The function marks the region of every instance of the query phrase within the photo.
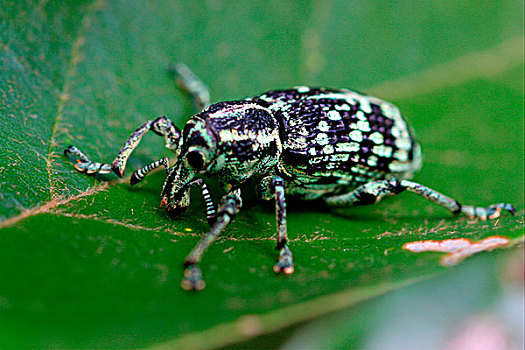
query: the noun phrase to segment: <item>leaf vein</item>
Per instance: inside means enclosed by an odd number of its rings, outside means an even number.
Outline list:
[[[80,199],[87,196],[106,190],[109,186],[109,182],[103,182],[76,195],[71,197],[58,197],[54,198],[48,202],[38,207],[33,208],[22,211],[19,215],[11,217],[4,221],[0,223],[0,229],[7,227],[12,226],[16,224],[20,221],[29,217],[32,216],[44,213],[49,213],[55,208],[59,206],[69,204],[69,203]]]
[[[57,108],[57,112],[53,121],[52,130],[46,160],[46,168],[48,175],[49,188],[50,192],[50,197],[53,199],[60,197],[56,194],[56,181],[53,180],[53,159],[57,157],[53,149],[57,146],[56,141],[59,131],[59,125],[62,119],[66,103],[70,98],[71,82],[76,73],[76,68],[81,59],[81,52],[84,45],[86,37],[85,34],[88,31],[92,24],[95,13],[101,9],[106,5],[107,0],[97,0],[87,8],[87,14],[83,17],[81,26],[78,32],[77,37],[72,46],[70,59],[68,63],[68,68],[65,74],[65,80],[61,91],[59,94],[59,104]]]

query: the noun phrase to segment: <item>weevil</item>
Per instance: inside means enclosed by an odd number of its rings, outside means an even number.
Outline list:
[[[161,194],[161,204],[172,213],[179,214],[190,206],[190,188],[199,187],[203,197],[210,229],[186,257],[181,287],[187,290],[202,290],[205,285],[199,265],[205,251],[234,218],[242,206],[241,187],[248,180],[255,180],[257,193],[264,200],[275,200],[278,260],[273,269],[277,273],[292,274],[294,270],[292,254],[287,242],[286,197],[294,196],[304,200],[319,200],[330,206],[366,205],[376,203],[384,197],[408,190],[448,209],[453,213],[483,220],[498,218],[504,209],[514,215],[512,204],[500,203],[482,207],[461,204],[456,200],[427,187],[409,180],[422,164],[421,147],[413,131],[396,106],[381,99],[346,89],[298,87],[291,89],[269,91],[248,99],[210,104],[208,89],[187,66],[179,62],[171,68],[180,86],[192,96],[200,112],[190,118],[181,131],[165,116],[146,122],[132,133],[111,164],[93,162],[76,147],[71,146],[63,152],[76,161],[75,169],[88,174],[106,174],[112,171],[122,178],[128,158],[149,130],[164,138],[166,148],[175,152],[175,161],[172,167],[166,157],[135,171],[130,178],[131,185],[137,184],[154,169],[162,167],[166,168],[166,177]],[[205,182],[200,178],[201,174],[217,177],[225,193],[217,206],[213,202]]]

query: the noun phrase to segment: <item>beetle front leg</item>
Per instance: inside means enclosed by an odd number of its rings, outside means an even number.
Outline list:
[[[502,210],[505,210],[514,215],[515,209],[511,204],[505,203],[492,204],[487,207],[467,206],[461,205],[458,201],[430,188],[414,182],[406,180],[401,180],[394,178],[384,180],[376,181],[364,184],[349,193],[323,198],[328,205],[333,206],[360,205],[373,204],[377,202],[385,196],[398,194],[406,190],[413,192],[431,201],[448,209],[454,214],[463,214],[470,218],[478,218],[482,220],[494,219],[500,216]]]
[[[163,116],[151,121],[146,122],[134,131],[128,138],[111,165],[110,164],[95,162],[91,161],[84,153],[74,146],[70,146],[63,151],[65,155],[76,161],[75,168],[78,171],[89,175],[98,174],[105,174],[110,173],[112,169],[119,177],[123,177],[124,172],[127,161],[133,151],[138,145],[146,132],[150,130],[154,131],[158,135],[164,137],[166,143],[165,147],[174,151],[177,149],[181,133],[175,125],[167,117]],[[143,170],[149,166],[145,166]]]
[[[98,174],[107,174],[111,172],[111,166],[108,164],[96,162],[91,161],[84,153],[74,146],[70,146],[64,150],[64,154],[76,162],[74,166],[78,172],[85,173],[89,175]]]
[[[169,67],[169,72],[175,76],[175,80],[179,86],[183,89],[190,95],[194,102],[196,108],[198,112],[199,112],[206,108],[210,105],[210,95],[208,87],[191,71],[191,69],[181,62],[176,62]]]
[[[181,287],[186,290],[201,290],[205,287],[205,283],[202,277],[202,273],[198,265],[201,260],[204,253],[209,246],[216,240],[219,235],[233,219],[234,217],[239,211],[242,205],[242,202],[240,189],[236,189],[231,191],[223,197],[219,206],[217,214],[217,221],[193,249],[186,258],[184,262],[184,266],[185,268],[183,278],[181,282]]]
[[[135,130],[129,137],[111,165],[112,169],[119,177],[123,177],[127,161],[131,154],[138,145],[144,135],[150,130],[154,131],[157,135],[165,137],[165,147],[171,150],[176,150],[181,134],[179,129],[173,124],[171,120],[164,116],[151,121],[151,120],[145,123]]]

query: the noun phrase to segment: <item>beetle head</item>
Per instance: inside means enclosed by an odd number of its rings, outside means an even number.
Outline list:
[[[251,101],[230,101],[215,104],[190,119],[182,131],[182,136],[179,145],[176,164],[169,174],[164,186],[162,194],[162,202],[170,211],[179,212],[187,208],[190,202],[189,191],[193,178],[199,173],[218,174],[224,185],[239,184],[252,177],[262,175],[278,162],[281,151],[278,123],[269,110]]]
[[[183,130],[181,140],[179,144],[178,155],[176,163],[170,172],[164,184],[161,204],[165,206],[171,212],[177,214],[185,210],[189,207],[190,201],[189,190],[191,181],[199,173],[205,172],[215,159],[217,147],[217,143],[214,134],[208,127],[205,121],[198,115],[189,120]]]

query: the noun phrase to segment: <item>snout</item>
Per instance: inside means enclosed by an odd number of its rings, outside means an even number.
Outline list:
[[[185,189],[181,198],[182,199],[176,200],[174,197],[170,198],[167,196],[163,196],[161,202],[161,206],[164,206],[170,215],[170,216],[177,217],[179,216],[189,208],[190,202],[189,189]]]

